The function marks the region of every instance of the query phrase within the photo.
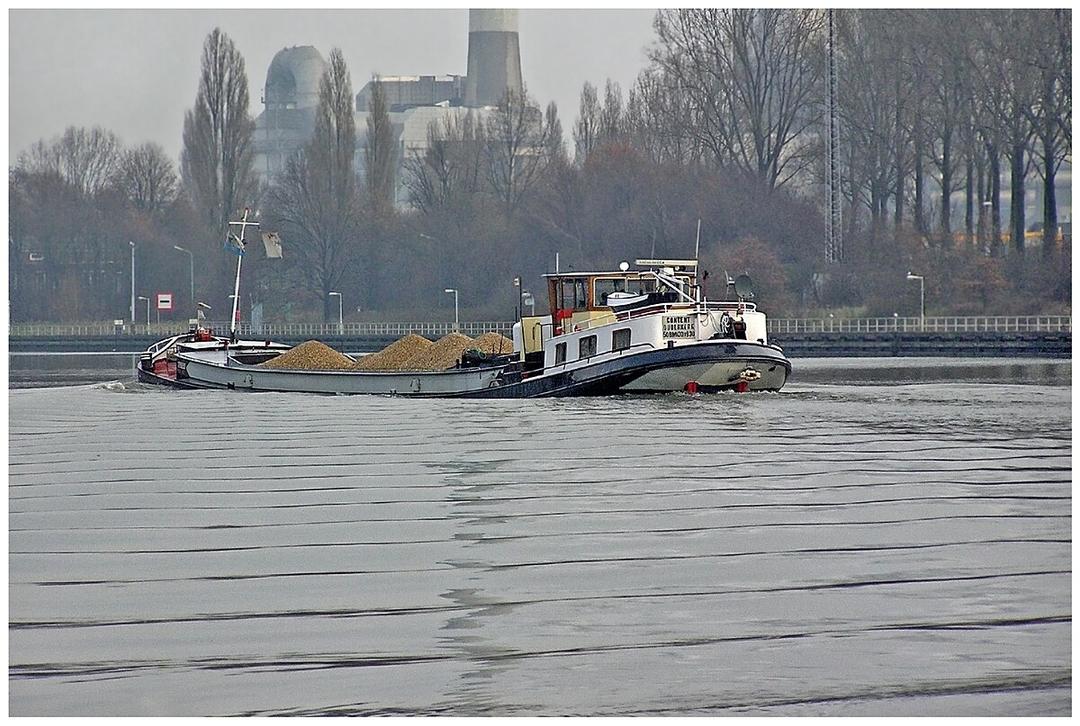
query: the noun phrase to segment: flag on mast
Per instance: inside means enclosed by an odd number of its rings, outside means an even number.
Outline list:
[[[229,233],[224,245],[224,249],[238,256],[244,255],[245,245],[244,243],[240,238],[233,234]]]

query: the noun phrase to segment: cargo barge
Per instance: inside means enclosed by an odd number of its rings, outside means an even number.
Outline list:
[[[191,388],[339,394],[373,394],[445,397],[520,398],[631,393],[742,391],[778,391],[784,386],[792,366],[780,347],[767,342],[766,317],[750,300],[753,291],[748,276],[724,282],[735,290],[735,301],[707,301],[698,280],[696,260],[642,259],[632,271],[624,261],[616,271],[554,273],[545,276],[548,292],[547,315],[522,316],[513,327],[513,350],[508,354],[466,353],[448,370],[317,370],[276,366],[271,362],[290,348],[270,341],[244,341],[216,336],[198,326],[187,334],[163,340],[148,349],[139,363],[139,380]]]

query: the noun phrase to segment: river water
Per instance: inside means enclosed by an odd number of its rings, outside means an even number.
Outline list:
[[[780,394],[720,394],[484,402],[164,390],[132,383],[130,356],[67,359],[12,355],[9,400],[9,711],[25,715],[1070,715],[1071,708],[1071,364],[1067,361],[885,359],[795,360],[795,377]]]

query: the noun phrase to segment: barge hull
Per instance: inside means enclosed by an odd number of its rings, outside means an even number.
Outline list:
[[[607,395],[626,393],[658,393],[680,391],[689,383],[696,383],[699,391],[736,390],[741,379],[739,374],[750,367],[761,377],[746,383],[750,391],[777,391],[784,385],[790,372],[790,363],[777,348],[755,343],[718,341],[659,349],[613,357],[595,364],[525,379],[520,382],[459,394],[471,398],[522,398]]]

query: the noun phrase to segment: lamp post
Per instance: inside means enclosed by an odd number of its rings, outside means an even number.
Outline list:
[[[133,325],[135,322],[135,303],[136,299],[135,290],[135,243],[129,240],[131,255],[131,287],[130,310],[130,319]]]
[[[338,335],[344,335],[342,303],[342,296],[340,292],[332,292],[327,293],[329,297],[337,297],[339,304],[339,312]]]
[[[146,324],[148,328],[150,324],[150,298],[142,296],[138,296],[137,299],[146,301]]]
[[[195,306],[194,287],[194,276],[193,253],[190,251],[178,245],[174,245],[174,249],[188,255],[189,256],[190,270],[190,293],[191,305]]]
[[[988,233],[987,232],[987,217],[992,214],[992,208],[993,204],[991,200],[986,200],[981,203],[982,211],[979,218],[980,222],[980,235],[982,239],[983,253],[986,256],[990,256],[992,251]]]
[[[459,318],[458,295],[458,290],[453,288],[448,288],[443,291],[448,294],[452,293],[454,296],[454,332],[459,332]]]
[[[918,280],[920,284],[920,332],[924,331],[925,327],[925,306],[924,283],[924,276],[918,275],[914,275],[909,271],[906,277],[907,280]]]

